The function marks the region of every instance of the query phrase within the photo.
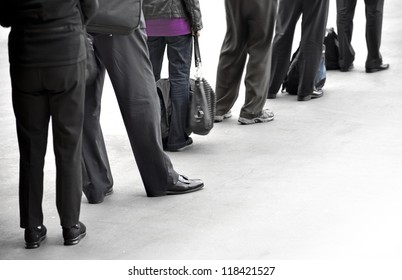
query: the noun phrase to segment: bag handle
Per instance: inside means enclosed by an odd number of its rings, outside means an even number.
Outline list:
[[[193,35],[194,41],[194,55],[196,71],[195,77],[198,79],[198,78],[202,79],[202,66],[200,50],[198,37],[195,33],[195,35]]]

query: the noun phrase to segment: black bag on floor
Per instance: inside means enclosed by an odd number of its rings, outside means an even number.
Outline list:
[[[297,95],[300,74],[299,73],[298,58],[299,60],[299,47],[292,56],[289,68],[286,76],[283,82],[282,87],[282,92],[287,92],[291,95]],[[322,89],[325,84],[326,80],[326,74],[325,45],[323,45],[323,50],[322,55],[319,66],[316,76],[315,81],[315,88],[318,90]]]
[[[326,61],[326,69],[329,70],[335,70],[340,69],[339,62],[339,45],[338,36],[332,27],[327,29],[327,34],[324,39],[324,44],[326,48],[326,56],[325,54]]]
[[[208,82],[202,77],[201,60],[199,45],[197,35],[194,36],[194,51],[196,71],[196,78],[193,85],[191,80],[190,85],[192,93],[190,101],[189,116],[188,118],[189,122],[189,126],[192,132],[199,135],[207,135],[213,127],[214,123],[214,118],[216,110],[216,96],[214,91]]]
[[[161,111],[161,129],[162,139],[168,138],[170,128],[170,124],[172,112],[172,108],[170,92],[170,82],[168,78],[164,78],[157,81],[156,83],[158,96],[159,96]],[[189,95],[190,100],[193,93],[195,81],[192,79],[190,79],[190,88],[189,92],[190,96]],[[186,132],[188,136],[192,133],[187,121]]]

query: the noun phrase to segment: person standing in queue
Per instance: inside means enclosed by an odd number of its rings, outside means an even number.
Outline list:
[[[112,84],[134,156],[148,197],[153,197],[178,194],[183,194],[200,190],[205,185],[201,179],[191,179],[176,172],[169,157],[163,150],[161,132],[161,116],[159,99],[147,45],[147,36],[145,30],[145,22],[141,9],[142,0],[125,1],[120,1],[120,5],[113,5],[115,9],[134,10],[126,5],[134,5],[138,10],[134,14],[140,14],[138,26],[135,30],[125,35],[109,33],[102,30],[102,22],[98,22],[97,32],[91,31],[91,21],[88,25],[88,29],[93,37],[93,42],[96,58],[98,62],[99,73],[93,84],[88,85],[86,91],[83,148],[83,190],[89,203],[102,203],[105,197],[113,192],[113,179],[100,122],[101,101],[106,70]],[[120,14],[117,12],[112,12],[108,14]]]
[[[13,106],[15,115],[20,156],[19,202],[20,208],[20,226],[25,229],[26,249],[38,248],[46,237],[47,231],[45,226],[42,206],[44,183],[44,163],[47,144],[49,121],[52,120],[53,143],[56,165],[56,202],[65,245],[75,245],[86,235],[86,226],[79,221],[82,192],[82,177],[81,164],[82,132],[84,116],[84,100],[86,79],[85,75],[86,61],[85,36],[80,9],[86,22],[96,13],[98,6],[97,0],[10,0],[0,2],[0,24],[5,27],[11,27],[9,38],[9,56]]]

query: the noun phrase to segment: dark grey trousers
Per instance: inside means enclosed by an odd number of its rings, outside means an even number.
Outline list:
[[[105,71],[107,71],[114,89],[115,93],[130,143],[146,192],[148,196],[159,196],[164,195],[167,188],[177,182],[179,176],[174,170],[170,159],[164,152],[162,146],[160,122],[160,106],[146,42],[145,29],[139,29],[126,36],[94,35],[94,43],[95,53],[98,60],[100,74],[95,83],[87,88],[85,106],[85,114],[83,144],[83,189],[88,201],[94,203],[102,201],[105,193],[113,186],[113,181],[107,153],[99,120],[100,119],[101,99],[105,75]]]
[[[366,41],[368,53],[366,61],[366,68],[372,68],[377,67],[382,64],[382,57],[380,51],[382,32],[383,12],[384,0],[365,0],[366,12]],[[355,56],[355,52],[351,44],[353,29],[353,21],[355,10],[357,0],[337,0],[337,23],[339,46],[339,63],[341,68],[348,68],[353,63]]]
[[[326,26],[328,16],[329,0],[280,0],[279,5],[275,36],[273,44],[272,63],[272,72],[269,90],[269,94],[276,94],[279,90],[286,76],[288,70],[291,54],[294,35],[296,25],[300,17],[302,16],[301,38],[299,60],[299,72],[300,70],[298,96],[305,96],[311,94],[314,89],[314,83],[321,57]]]
[[[82,142],[82,129],[84,114],[85,74],[85,60],[79,63],[65,66],[49,67],[23,67],[15,65],[11,65],[12,94],[14,111],[17,125],[17,132],[20,154],[20,175],[19,190],[20,212],[20,224],[22,228],[33,228],[43,224],[43,214],[42,210],[44,167],[50,117],[52,121],[53,144],[56,166],[56,204],[60,219],[61,226],[70,227],[78,223],[79,219],[82,191],[81,152]]]
[[[245,75],[245,85],[246,89],[245,98],[245,102],[240,113],[240,117],[251,118],[256,117],[260,115],[265,104],[268,92],[268,87],[270,74],[271,54],[271,47],[277,8],[277,0],[225,0],[225,4],[227,23],[227,29],[221,50],[217,72],[216,89],[217,104],[216,115],[222,115],[228,112],[232,108],[238,97],[240,84],[248,55],[248,62]]]

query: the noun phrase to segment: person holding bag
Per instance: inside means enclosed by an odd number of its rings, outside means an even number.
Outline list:
[[[167,54],[169,62],[169,71],[170,93],[172,105],[172,112],[170,121],[168,137],[163,140],[164,149],[168,151],[179,151],[187,147],[193,143],[192,139],[187,133],[186,127],[188,119],[189,99],[189,85],[193,43],[192,38],[192,34],[198,35],[203,26],[202,21],[199,0],[174,0],[170,1],[162,0],[144,0],[143,9],[146,21],[146,30],[148,37],[148,44],[155,80],[158,81],[161,77],[161,72],[165,50],[167,47]]]
[[[79,221],[82,192],[81,154],[84,111],[86,53],[85,46],[85,36],[79,7],[81,5],[85,23],[97,12],[98,0],[2,0],[0,5],[0,25],[12,28],[9,37],[9,55],[13,105],[16,121],[18,141],[20,153],[20,179],[19,184],[20,226],[25,229],[24,235],[27,249],[38,248],[46,237],[47,231],[45,226],[42,206],[44,183],[44,166],[48,135],[48,129],[50,118],[52,119],[53,143],[56,166],[56,203],[65,245],[76,245],[86,234],[86,226]]]
[[[95,82],[87,87],[85,105],[84,133],[83,142],[83,173],[84,181],[83,190],[89,203],[102,203],[105,197],[113,192],[113,179],[100,123],[101,100],[106,70],[112,84],[134,156],[148,197],[187,193],[200,190],[205,185],[200,179],[190,179],[177,173],[174,169],[170,159],[164,152],[162,146],[160,105],[146,41],[145,24],[140,0],[99,0],[99,9],[96,17],[88,24],[87,29],[93,37],[93,43],[99,70]]]

